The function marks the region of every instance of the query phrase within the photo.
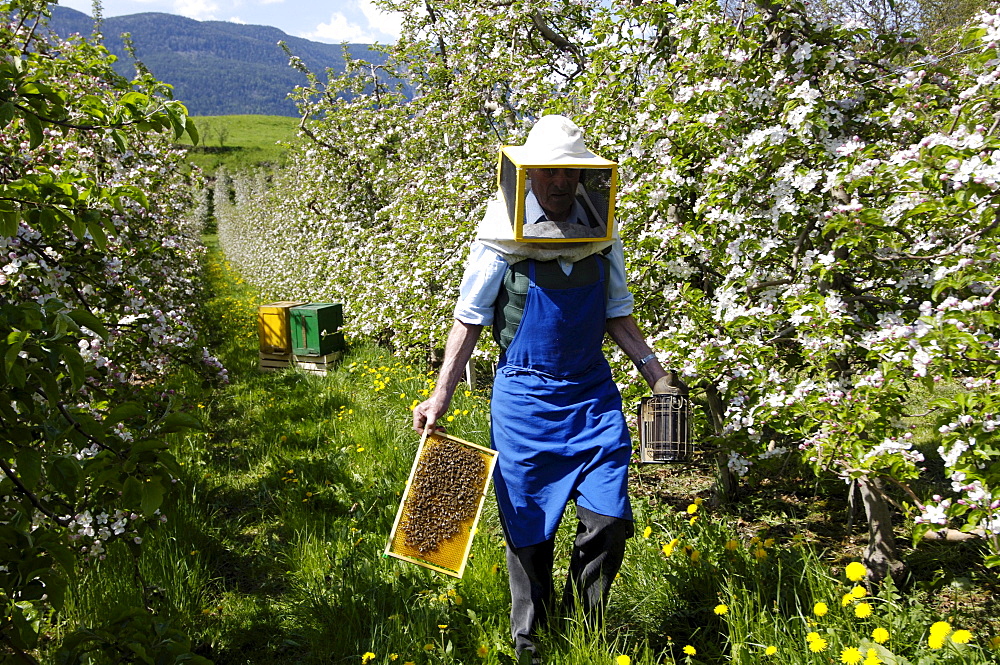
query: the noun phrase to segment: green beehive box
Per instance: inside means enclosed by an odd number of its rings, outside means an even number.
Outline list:
[[[337,351],[343,351],[345,347],[343,334],[340,330],[343,323],[342,307],[341,303],[313,303],[290,308],[290,315],[292,346],[292,353],[301,356],[324,356]]]

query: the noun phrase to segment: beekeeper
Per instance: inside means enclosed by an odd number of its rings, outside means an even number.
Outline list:
[[[538,660],[535,636],[555,600],[552,575],[555,532],[568,502],[574,501],[579,522],[562,603],[567,612],[578,602],[594,624],[600,619],[612,580],[621,566],[627,539],[633,535],[632,513],[626,489],[631,444],[619,393],[602,350],[606,331],[631,359],[651,388],[665,373],[632,318],[633,300],[625,281],[623,249],[608,212],[610,204],[589,192],[580,180],[615,165],[587,149],[581,131],[569,118],[545,115],[533,126],[524,145],[503,148],[499,192],[489,204],[468,258],[441,371],[433,394],[413,410],[413,427],[421,432],[449,410],[450,401],[484,326],[490,325],[502,351],[495,376],[491,406],[491,441],[498,454],[494,483],[507,545],[507,561],[512,599],[511,628],[515,651]],[[524,165],[523,206],[517,183],[518,164]]]

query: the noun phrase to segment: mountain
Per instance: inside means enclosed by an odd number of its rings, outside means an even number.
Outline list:
[[[344,66],[342,45],[325,44],[290,36],[277,28],[216,21],[199,21],[165,13],[142,13],[105,18],[101,29],[106,47],[119,58],[114,68],[129,78],[134,72],[132,60],[125,50],[121,34],[130,33],[138,59],[160,80],[173,85],[173,97],[184,102],[192,115],[229,115],[244,114],[298,116],[296,106],[286,97],[296,86],[307,84],[305,75],[288,65],[288,57],[278,44],[280,39],[322,80],[327,67],[340,73]],[[56,34],[66,37],[75,32],[88,37],[94,30],[94,19],[81,12],[57,5],[52,7],[50,26]],[[381,62],[384,58],[365,44],[349,44],[346,48],[352,57],[363,57]]]

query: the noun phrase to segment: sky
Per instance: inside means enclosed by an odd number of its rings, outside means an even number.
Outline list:
[[[327,43],[392,43],[399,34],[400,16],[381,13],[371,0],[333,0],[329,2],[318,2],[314,0],[102,0],[103,16],[108,17],[148,12],[158,12],[180,15],[201,21],[214,20],[276,27],[289,35]],[[91,0],[59,0],[58,4],[90,14],[93,4]]]

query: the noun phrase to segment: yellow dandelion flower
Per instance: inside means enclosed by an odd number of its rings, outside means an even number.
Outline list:
[[[646,526],[643,532],[643,538],[649,538],[652,532],[652,530],[651,526]]]
[[[762,547],[758,547],[754,552],[754,556],[759,560],[765,560],[768,556],[767,552]]]
[[[440,624],[439,623],[438,628],[443,631],[447,629],[449,625],[445,624]]]
[[[679,544],[679,539],[675,538],[668,543],[663,545],[662,549],[663,555],[670,556],[675,548]]]
[[[489,650],[487,646],[481,644],[477,649],[477,656],[481,658],[485,658],[489,654]]]
[[[806,636],[806,640],[810,643],[815,640],[820,639],[820,635],[816,632],[814,631],[810,631]]]
[[[395,653],[391,653],[390,655],[389,653],[389,659],[390,661],[394,661],[398,659],[399,655]]]
[[[866,652],[866,657],[862,665],[881,665],[884,663],[879,658],[876,651],[873,649],[868,649]]]
[[[691,645],[687,645],[683,647],[683,651],[686,655],[690,656],[694,656],[697,652],[695,648]]]
[[[689,525],[693,526],[694,525],[698,518],[698,517],[699,516],[695,515],[691,517],[689,521]]]
[[[1000,648],[1000,636],[995,636],[991,638],[990,643],[990,647],[994,649]]]
[[[944,645],[946,635],[931,634],[928,638],[928,644],[929,648],[936,650],[937,649],[941,649]]]
[[[689,504],[687,508],[687,513],[692,515],[696,513],[698,509],[698,505],[696,504]]]
[[[970,631],[963,629],[959,629],[961,630],[957,630],[952,634],[951,639],[954,643],[959,644],[965,644],[969,643],[972,639],[972,635]]]
[[[775,543],[775,542],[774,538],[769,538],[764,541],[763,546],[766,547],[773,547]]]
[[[828,607],[826,603],[821,602],[817,602],[814,606],[814,610],[813,611],[815,615],[820,617],[825,616],[828,612]]]
[[[842,651],[840,661],[846,665],[857,665],[863,658],[862,653],[857,648],[851,647]]]
[[[700,497],[696,497],[694,500],[695,505],[700,506],[704,503],[704,499]]]
[[[734,551],[738,549],[739,545],[738,541],[734,539],[731,539],[726,542],[725,547],[726,551]]]
[[[777,653],[778,650],[776,646],[771,645],[766,647],[764,652],[765,656],[771,656]]]
[[[847,593],[842,596],[841,602],[842,606],[846,606],[850,604],[856,600],[851,593]]]
[[[872,605],[866,602],[862,602],[857,605],[854,610],[855,616],[859,618],[869,618],[872,614]]]
[[[631,665],[631,660],[629,656],[624,654],[616,656],[616,665]]]
[[[938,621],[931,625],[930,630],[930,635],[940,635],[945,636],[952,631],[952,627],[948,622],[944,621]]]
[[[715,614],[720,616],[724,615],[728,613],[728,609],[727,605],[723,604],[719,604],[713,610]]]
[[[848,579],[855,582],[862,580],[868,573],[867,569],[861,562],[853,562],[848,564],[845,570],[845,573]]]
[[[690,557],[691,561],[695,563],[699,562],[700,558],[700,551],[696,550],[692,550],[690,553]]]
[[[817,638],[809,642],[809,648],[811,652],[818,653],[824,651],[827,647],[827,642],[825,639]]]
[[[424,650],[429,652],[430,651],[434,650],[435,646],[433,643],[428,643],[423,646]]]
[[[414,665],[416,664],[412,661],[407,661],[402,664],[404,665]]]
[[[890,637],[889,633],[886,629],[881,627],[878,627],[873,630],[871,635],[873,640],[879,644],[883,644],[888,641],[889,637]]]
[[[375,658],[375,654],[372,652],[367,652],[362,655],[361,661],[363,665],[371,662]]]
[[[456,594],[453,600],[456,605],[461,605],[463,602],[463,597],[460,595]]]
[[[867,591],[863,586],[857,585],[852,588],[851,593],[853,597],[858,599],[863,598],[867,595]]]

